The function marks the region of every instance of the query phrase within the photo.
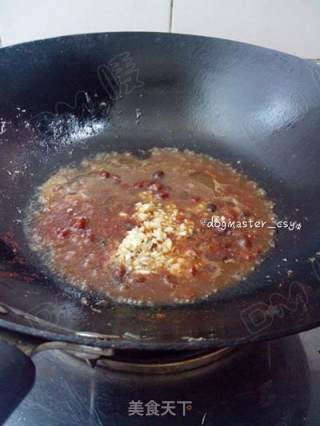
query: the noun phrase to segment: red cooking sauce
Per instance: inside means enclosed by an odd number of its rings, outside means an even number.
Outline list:
[[[27,220],[26,233],[32,248],[37,251],[50,269],[70,284],[83,290],[91,290],[120,302],[139,304],[187,303],[203,298],[246,277],[273,244],[273,231],[269,227],[273,221],[273,205],[266,197],[264,191],[246,177],[220,161],[189,151],[178,151],[174,149],[153,149],[148,158],[142,159],[128,153],[99,154],[95,158],[84,160],[79,166],[62,168],[39,188],[37,208],[31,209]],[[217,220],[225,223],[234,221],[234,225],[226,229],[208,226],[208,221]],[[243,223],[250,219],[251,223],[264,220],[265,225],[258,227],[236,227],[236,223]]]

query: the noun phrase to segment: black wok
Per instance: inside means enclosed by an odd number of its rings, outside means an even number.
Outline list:
[[[62,340],[97,346],[144,349],[178,349],[227,346],[253,341],[269,339],[307,329],[320,324],[320,287],[317,256],[320,244],[320,179],[320,68],[299,58],[266,49],[230,41],[201,37],[147,33],[112,33],[71,36],[18,45],[0,50],[0,326],[49,339]],[[278,230],[276,247],[267,256],[259,268],[243,281],[203,302],[185,306],[170,306],[157,308],[137,307],[106,302],[100,305],[92,295],[79,295],[62,289],[61,284],[47,271],[27,246],[22,227],[24,211],[37,186],[63,165],[78,161],[89,154],[110,150],[130,150],[142,156],[142,151],[155,146],[173,146],[207,153],[229,163],[258,182],[275,202],[277,217],[303,223],[300,231]]]

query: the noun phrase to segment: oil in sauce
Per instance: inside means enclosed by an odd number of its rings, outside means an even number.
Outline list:
[[[179,303],[190,303],[208,296],[243,279],[254,269],[273,244],[273,231],[269,228],[274,218],[272,202],[267,199],[264,191],[257,184],[220,161],[194,152],[155,148],[147,158],[141,159],[129,153],[105,153],[83,160],[80,165],[62,168],[45,182],[38,190],[36,207],[31,208],[26,221],[26,234],[31,246],[53,273],[64,279],[66,283],[85,291],[91,290],[116,301],[141,305],[149,305]],[[263,221],[263,227],[235,226],[224,229],[210,226],[213,220],[223,223],[243,223]]]

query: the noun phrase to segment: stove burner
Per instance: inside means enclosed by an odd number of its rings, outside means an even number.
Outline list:
[[[6,426],[27,426],[86,425],[113,425],[130,426],[148,423],[158,425],[175,426],[180,425],[187,426],[202,425],[206,426],[299,425],[319,425],[319,381],[317,377],[319,369],[319,328],[313,331],[268,342],[256,343],[239,347],[232,353],[226,353],[221,360],[200,368],[176,374],[130,374],[99,367],[94,369],[84,362],[60,350],[49,350],[41,352],[32,357],[36,370],[36,381],[34,387],[6,422]],[[159,354],[127,353],[130,362],[135,362],[140,358],[147,363],[156,362],[168,363],[197,356],[193,353]],[[175,415],[166,414],[162,417],[147,417],[148,407],[151,401],[161,406],[157,408],[161,416],[166,406],[165,402],[171,401],[174,407]],[[139,402],[142,407],[142,414],[129,416],[130,407]],[[181,402],[192,402],[192,409],[183,417]],[[8,399],[8,394],[2,393],[3,405]],[[118,361],[123,354],[115,354]]]
[[[128,373],[151,374],[168,374],[184,372],[188,371],[214,363],[218,367],[233,355],[239,351],[240,347],[233,347],[231,348],[224,348],[208,351],[195,351],[176,353],[151,353],[139,352],[141,353],[127,352],[116,353],[113,357],[107,358],[105,357],[98,360],[97,365],[114,370]]]
[[[48,342],[40,345],[33,350],[33,355],[40,352],[48,350],[60,350],[72,356],[85,361],[94,367],[101,367],[121,372],[145,374],[168,374],[184,372],[209,365],[214,364],[217,368],[241,353],[251,345],[224,348],[214,349],[216,350],[196,351],[170,352],[152,351],[148,352],[144,351],[125,351],[110,349],[106,349],[63,342]]]

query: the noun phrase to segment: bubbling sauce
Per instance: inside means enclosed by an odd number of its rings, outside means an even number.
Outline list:
[[[50,270],[71,285],[85,291],[93,291],[116,301],[144,305],[179,303],[189,303],[208,296],[245,278],[256,266],[273,243],[273,231],[269,227],[274,219],[272,202],[268,201],[263,190],[255,183],[226,164],[204,155],[189,151],[181,151],[166,148],[150,150],[150,156],[142,159],[129,153],[104,153],[83,161],[79,166],[62,168],[39,188],[36,202],[29,210],[25,228],[30,245],[41,257]],[[257,221],[261,222],[259,227],[251,226]]]

